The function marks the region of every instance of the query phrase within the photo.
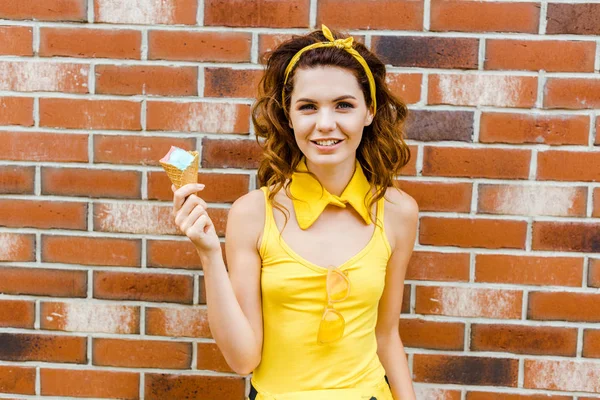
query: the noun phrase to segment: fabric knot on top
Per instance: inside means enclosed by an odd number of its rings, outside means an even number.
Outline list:
[[[358,160],[356,160],[354,173],[350,181],[340,196],[334,195],[328,192],[321,184],[318,180],[306,172],[308,171],[306,163],[304,156],[292,176],[290,187],[290,191],[292,195],[292,200],[298,224],[302,230],[309,228],[318,218],[326,207],[330,204],[345,209],[348,203],[360,214],[366,225],[371,223],[370,212],[365,204],[365,196],[370,193],[371,186],[366,177]]]

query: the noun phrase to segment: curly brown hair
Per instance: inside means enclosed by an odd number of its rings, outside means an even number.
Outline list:
[[[299,68],[308,69],[320,66],[332,66],[344,68],[354,74],[363,92],[366,103],[372,107],[369,83],[365,70],[353,56],[344,50],[334,47],[328,47],[312,49],[303,54],[292,71],[285,86],[283,85],[286,68],[294,55],[303,48],[317,42],[329,41],[319,29],[304,35],[295,35],[262,57],[266,63],[266,69],[259,83],[257,100],[252,107],[251,114],[257,141],[264,151],[257,173],[259,185],[274,188],[269,194],[269,201],[275,203],[275,207],[284,211],[279,203],[273,200],[276,193],[283,188],[287,191],[289,180],[303,156],[295,140],[293,130],[288,126],[289,116],[288,109],[294,82],[294,71]],[[365,197],[365,204],[369,210],[374,203],[384,196],[387,188],[394,185],[394,178],[410,159],[410,149],[404,141],[404,123],[408,114],[408,109],[405,103],[391,93],[386,83],[386,69],[384,63],[361,43],[354,42],[353,47],[364,59],[370,68],[375,82],[377,111],[372,123],[364,128],[362,139],[357,151],[356,157],[362,167],[367,179],[375,189],[375,195]],[[349,36],[331,29],[334,39],[343,39]],[[282,89],[285,94],[284,105],[281,100]]]

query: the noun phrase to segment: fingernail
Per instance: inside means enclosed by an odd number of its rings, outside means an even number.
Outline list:
[[[205,187],[205,185],[203,184],[197,184],[197,187],[201,189]]]

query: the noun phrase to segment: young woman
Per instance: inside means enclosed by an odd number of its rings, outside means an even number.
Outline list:
[[[210,330],[231,369],[243,376],[252,372],[250,399],[267,400],[410,400],[415,398],[405,352],[398,331],[405,273],[415,240],[419,209],[414,199],[394,186],[394,179],[411,156],[402,136],[408,108],[387,89],[385,65],[363,45],[323,27],[321,31],[293,37],[271,52],[252,113],[253,125],[265,155],[258,169],[259,187],[235,201],[229,213],[226,231],[227,272],[213,223],[206,213],[206,203],[196,194],[203,186],[187,185],[175,191],[173,212],[176,224],[191,240],[199,253],[204,270]]]

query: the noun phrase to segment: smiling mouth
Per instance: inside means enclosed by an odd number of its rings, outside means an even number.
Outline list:
[[[334,146],[338,144],[344,140],[339,140],[335,139],[337,140],[331,140],[317,141],[319,142],[310,140],[312,141],[311,142],[319,146]]]

